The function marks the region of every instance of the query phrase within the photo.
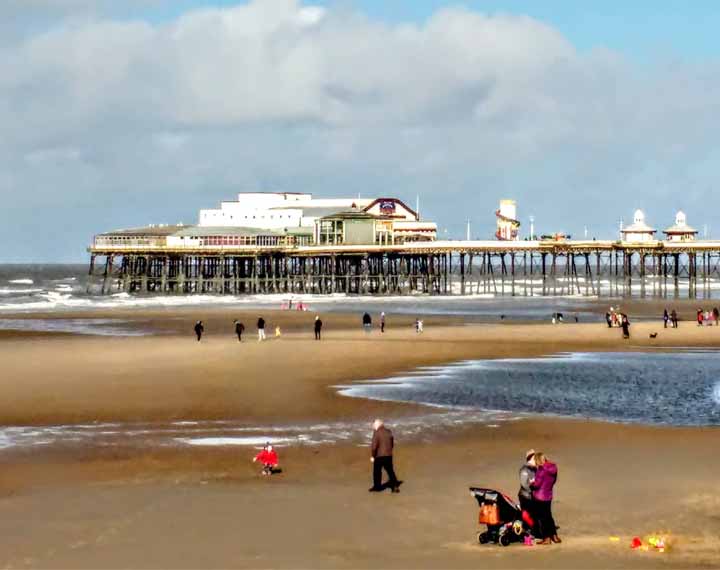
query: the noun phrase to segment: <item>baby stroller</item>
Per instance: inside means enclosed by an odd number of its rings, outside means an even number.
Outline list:
[[[513,542],[521,542],[529,535],[534,523],[529,513],[523,510],[510,498],[501,492],[491,489],[476,487],[470,487],[470,493],[477,501],[480,507],[479,516],[479,523],[487,525],[487,530],[479,532],[477,537],[480,544],[492,543],[508,546]]]

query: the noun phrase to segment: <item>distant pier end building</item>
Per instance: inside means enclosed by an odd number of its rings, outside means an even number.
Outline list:
[[[698,231],[687,224],[686,214],[681,210],[677,212],[674,225],[664,230],[665,238],[666,241],[678,242],[695,241]]]
[[[519,240],[519,229],[521,224],[517,218],[517,206],[515,200],[500,200],[499,208],[496,212],[496,221],[497,227],[495,235],[496,239],[504,241],[515,241]]]

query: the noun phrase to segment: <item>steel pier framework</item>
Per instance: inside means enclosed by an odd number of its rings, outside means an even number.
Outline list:
[[[633,244],[594,242],[424,242],[400,246],[263,248],[226,247],[195,249],[141,248],[111,249],[91,248],[89,291],[104,294],[119,292],[173,294],[323,294],[340,293],[366,295],[483,295],[543,296],[548,295],[614,296],[697,296],[699,288],[705,297],[710,297],[711,282],[720,279],[720,242],[705,242]]]

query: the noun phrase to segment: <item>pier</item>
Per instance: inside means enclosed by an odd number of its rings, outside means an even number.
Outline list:
[[[265,294],[443,295],[582,296],[698,297],[711,297],[711,283],[720,278],[720,241],[647,241],[643,242],[546,240],[542,241],[423,241],[392,245],[299,245],[289,242],[279,242],[274,245],[236,245],[170,246],[157,244],[95,245],[90,247],[89,292],[101,293],[254,295]]]

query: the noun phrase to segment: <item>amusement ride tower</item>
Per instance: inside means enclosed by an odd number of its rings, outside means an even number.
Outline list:
[[[517,208],[515,200],[501,200],[499,208],[496,212],[496,219],[497,228],[495,236],[498,240],[509,241],[515,241],[519,240],[519,234],[520,222],[517,218]]]

